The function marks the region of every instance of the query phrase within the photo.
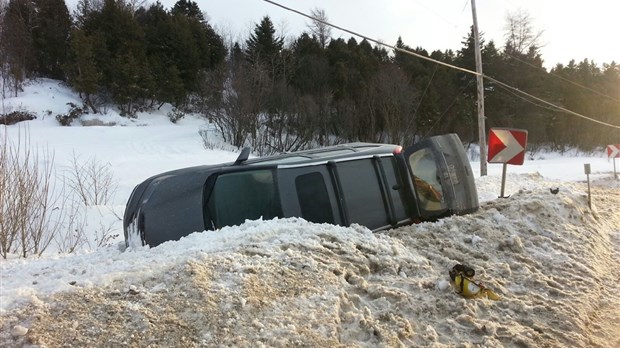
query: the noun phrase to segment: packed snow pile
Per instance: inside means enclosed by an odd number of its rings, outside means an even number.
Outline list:
[[[620,186],[616,180],[608,179],[593,183],[594,208],[588,208],[585,183],[565,183],[556,195],[550,193],[542,176],[522,175],[524,181],[537,182],[541,188],[521,190],[508,198],[485,202],[478,213],[405,227],[377,234],[357,225],[349,228],[312,224],[299,219],[248,222],[242,226],[190,235],[180,241],[165,243],[158,247],[121,250],[112,247],[87,254],[27,262],[16,260],[2,263],[3,296],[14,301],[2,304],[0,346],[116,346],[365,347],[430,346],[539,347],[620,347],[620,289],[619,285],[620,215],[615,211],[620,204]],[[500,301],[462,298],[449,284],[448,270],[459,262],[476,268],[476,278],[501,296]],[[37,285],[47,290],[37,292]]]

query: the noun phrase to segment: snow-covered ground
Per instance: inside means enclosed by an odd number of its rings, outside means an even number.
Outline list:
[[[153,174],[186,166],[234,161],[236,152],[204,149],[197,130],[209,127],[204,120],[189,117],[173,124],[164,116],[169,109],[128,120],[110,111],[103,122],[117,124],[113,127],[59,126],[53,115],[68,111],[67,102],[79,103],[78,97],[54,81],[44,80],[30,85],[18,98],[3,99],[3,113],[21,109],[37,112],[39,119],[8,127],[0,126],[0,135],[14,139],[26,125],[33,145],[53,151],[56,171],[69,169],[73,156],[110,164],[119,187],[109,204],[89,208],[88,223],[92,234],[102,225],[118,236],[102,249],[87,243],[75,253],[61,254],[52,246],[43,256],[0,260],[0,346],[110,346],[379,347],[415,346],[512,347],[620,347],[620,312],[620,181],[613,179],[613,164],[603,153],[563,155],[542,152],[522,166],[509,166],[505,194],[510,197],[499,199],[502,165],[489,164],[489,175],[476,180],[482,209],[476,213],[374,234],[361,226],[343,227],[313,224],[297,219],[248,222],[242,226],[191,235],[179,241],[123,251],[121,214],[132,187]],[[476,278],[500,294],[501,300],[464,299],[449,286],[448,270],[459,262],[476,268]],[[592,209],[588,207],[583,163],[592,164]],[[551,194],[549,189],[559,187],[559,194]]]

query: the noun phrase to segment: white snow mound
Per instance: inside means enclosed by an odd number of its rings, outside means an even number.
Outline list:
[[[620,195],[611,183],[594,184],[595,207],[589,210],[583,184],[568,184],[555,196],[546,189],[525,190],[506,198],[485,203],[478,213],[376,233],[356,225],[349,228],[308,223],[301,219],[255,221],[214,232],[195,233],[177,242],[167,242],[155,248],[139,248],[120,252],[116,247],[83,255],[66,256],[61,260],[42,259],[27,268],[32,274],[20,271],[21,261],[3,262],[2,273],[20,274],[19,279],[3,279],[3,293],[33,288],[33,281],[44,287],[55,287],[52,295],[38,295],[35,290],[27,302],[4,305],[0,344],[13,346],[28,343],[54,347],[70,341],[75,346],[147,346],[336,347],[453,346],[464,345],[492,347],[539,346],[612,347],[620,343],[616,335],[620,318],[620,294],[617,280],[619,217],[606,207],[620,205]],[[457,263],[468,264],[477,270],[475,278],[502,296],[500,300],[464,299],[449,284],[448,270]],[[19,325],[29,330],[24,336],[10,335],[11,329]],[[105,276],[92,277],[104,263]]]

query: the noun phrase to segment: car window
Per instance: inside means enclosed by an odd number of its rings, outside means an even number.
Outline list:
[[[374,229],[385,226],[390,224],[388,218],[379,180],[375,167],[370,159],[338,162],[337,167],[338,176],[345,202],[350,223],[357,223],[368,227]]]
[[[397,168],[396,161],[393,157],[389,157],[385,158],[382,158],[388,189],[390,193],[391,199],[393,203],[394,213],[396,221],[400,221],[404,220],[408,218],[408,216],[404,202],[402,197],[403,191],[398,189],[401,185],[397,178],[396,169]]]
[[[314,172],[298,176],[295,180],[295,185],[299,202],[302,217],[309,221],[317,223],[334,223],[334,219],[327,189],[322,174],[318,172]]]
[[[421,208],[427,211],[437,211],[445,209],[445,205],[442,187],[439,175],[437,172],[437,163],[434,155],[430,149],[422,149],[409,156],[409,161],[410,167],[413,173],[413,178],[419,202]]]
[[[247,219],[252,220],[262,218],[268,220],[282,215],[280,203],[275,183],[273,170],[257,170],[218,175],[207,204],[208,214],[212,221],[215,228],[243,224]]]

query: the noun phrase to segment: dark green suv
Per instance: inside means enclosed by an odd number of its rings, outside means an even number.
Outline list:
[[[382,230],[422,221],[429,221],[453,214],[464,214],[476,211],[479,205],[473,174],[462,145],[457,135],[449,134],[429,138],[405,149],[400,146],[387,144],[353,143],[248,160],[249,149],[244,149],[236,162],[218,165],[192,167],[159,174],[144,181],[133,190],[126,207],[124,218],[124,232],[127,245],[144,244],[155,246],[166,241],[177,240],[193,232],[218,229],[225,226],[239,225],[247,220],[292,217],[300,217],[312,222],[334,224],[347,226],[355,222],[374,230]]]

